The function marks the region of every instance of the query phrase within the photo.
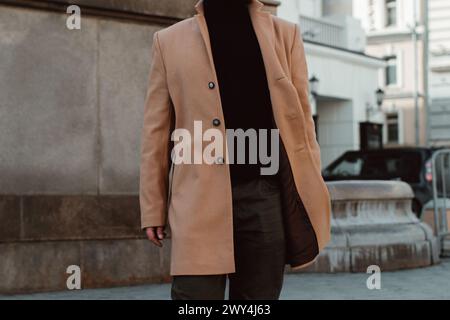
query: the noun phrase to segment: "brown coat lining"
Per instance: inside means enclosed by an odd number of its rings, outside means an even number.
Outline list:
[[[296,188],[290,163],[283,143],[280,138],[280,157],[279,161],[280,165],[279,172],[280,183],[282,191],[282,196],[283,218],[285,231],[286,245],[286,263],[290,265],[294,268],[305,264],[314,260],[319,253],[318,241],[316,235],[305,208]]]

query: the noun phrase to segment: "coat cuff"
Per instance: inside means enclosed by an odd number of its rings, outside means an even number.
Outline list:
[[[144,230],[147,228],[154,227],[161,227],[166,225],[166,220],[164,216],[159,216],[161,217],[142,217],[141,222],[141,229]]]

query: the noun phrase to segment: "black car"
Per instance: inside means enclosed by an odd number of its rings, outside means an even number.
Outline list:
[[[323,170],[323,176],[325,181],[348,180],[397,180],[407,182],[412,188],[415,195],[412,206],[414,212],[419,215],[423,206],[433,198],[432,181],[433,181],[432,166],[431,160],[433,153],[441,148],[404,147],[406,148],[390,148],[366,151],[350,151],[345,153]],[[447,188],[450,188],[450,177],[447,175]],[[440,177],[440,171],[438,171],[436,176]],[[440,178],[437,185],[441,185]],[[439,196],[442,196],[442,192],[438,192]],[[445,161],[448,167],[449,161]]]

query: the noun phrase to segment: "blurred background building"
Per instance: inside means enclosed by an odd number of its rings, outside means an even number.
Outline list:
[[[429,4],[429,28],[430,32],[429,39],[429,64],[430,68],[429,72],[430,80],[430,104],[429,127],[429,138],[431,143],[439,145],[450,145],[450,5],[449,1],[439,0],[428,0]]]
[[[367,35],[368,43],[366,51],[385,60],[387,64],[384,70],[380,74],[379,81],[386,93],[385,101],[383,105],[383,111],[385,115],[384,128],[384,137],[386,145],[390,146],[405,145],[426,145],[426,110],[424,100],[424,86],[423,77],[424,73],[423,30],[422,0],[362,0],[353,2],[354,6],[353,11],[354,16],[360,19]]]
[[[312,98],[319,141],[321,148],[324,167],[346,151],[360,148],[360,124],[366,122],[384,124],[384,114],[379,112],[376,92],[379,88],[379,73],[385,66],[385,61],[380,58],[366,54],[366,36],[360,22],[352,16],[352,1],[287,0],[283,0],[278,10],[278,15],[300,25],[305,45],[311,82]]]
[[[378,68],[377,87],[382,88],[385,95],[380,111],[368,100],[369,85],[361,83],[354,85],[344,81],[343,86],[348,85],[354,88],[359,86],[366,87],[357,93],[366,95],[365,102],[355,96],[347,100],[355,103],[355,112],[366,110],[366,121],[381,124],[383,144],[388,147],[438,145],[450,145],[450,8],[446,1],[436,0],[282,0],[278,12],[279,16],[300,24],[309,54],[311,74],[314,75],[324,64],[313,51],[319,45],[365,53],[369,57],[376,57],[385,62],[384,66]],[[333,80],[328,76],[317,77],[320,81],[320,93],[317,100],[317,115],[319,138],[324,151],[324,163],[333,158],[344,148],[351,148],[350,135],[346,136],[347,145],[343,146],[339,144],[340,135],[333,134],[337,122],[331,123],[326,117],[322,106],[327,95],[327,80]],[[352,118],[345,117],[356,128],[363,117],[356,115]],[[353,138],[354,147],[358,148],[359,131],[355,131]],[[373,79],[373,76],[360,74],[357,79]],[[339,67],[327,68],[339,72]],[[336,85],[337,81],[330,81]]]

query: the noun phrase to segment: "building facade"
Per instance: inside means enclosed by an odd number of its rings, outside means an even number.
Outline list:
[[[385,64],[382,60],[363,53],[366,46],[365,32],[358,21],[351,16],[351,3],[345,2],[336,6],[334,1],[304,0],[282,0],[278,11],[278,15],[295,23],[299,23],[304,41],[310,77],[318,80],[318,85],[311,97],[315,117],[319,143],[321,147],[323,165],[326,166],[346,151],[359,149],[360,145],[359,127],[361,122],[370,121],[381,124],[384,120],[382,113],[377,111],[376,93],[379,82],[379,70],[383,68]]]
[[[424,90],[423,77],[424,73],[423,34],[423,21],[422,0],[353,0],[353,15],[360,20],[367,35],[367,53],[379,57],[386,61],[386,68],[379,73],[379,85],[384,88],[386,95],[382,108],[384,115],[384,141],[387,146],[410,145],[426,145],[426,104],[423,98]]]

